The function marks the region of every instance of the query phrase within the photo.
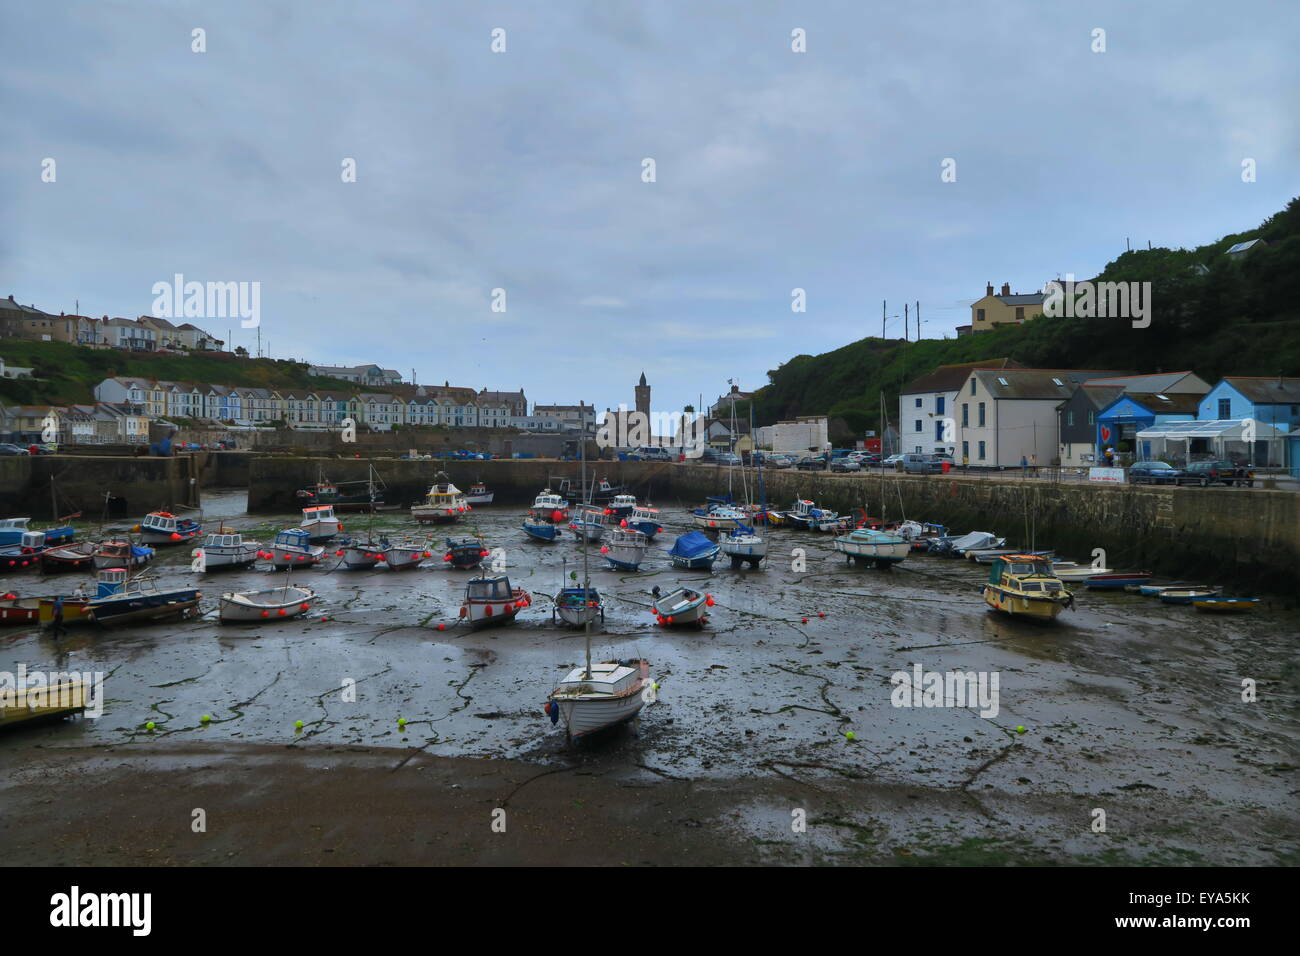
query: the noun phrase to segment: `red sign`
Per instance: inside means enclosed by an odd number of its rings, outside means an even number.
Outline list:
[[[875,453],[879,453],[881,449],[881,438],[868,438],[863,442],[863,446],[866,451]]]
[[[1108,443],[1111,439],[1111,431],[1108,426],[1102,425],[1100,428],[1101,440]]]

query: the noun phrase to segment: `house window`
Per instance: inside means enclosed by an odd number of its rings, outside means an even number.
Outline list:
[[[970,382],[969,394],[973,397],[976,393],[976,381],[972,378]]]
[[[1017,307],[1015,310],[1015,317],[1017,321],[1024,321],[1024,307]]]
[[[969,456],[969,441],[962,441],[962,452],[963,460],[968,460]]]
[[[923,428],[922,420],[915,420],[915,426],[914,430],[917,432],[922,432]]]
[[[1067,426],[1072,426],[1075,424],[1074,419],[1074,410],[1067,410],[1066,415],[1066,422]]]
[[[986,441],[978,441],[978,459],[982,461],[986,458]]]
[[[976,322],[985,322],[985,309],[976,309]]]
[[[945,396],[937,396],[935,400],[936,406],[935,410],[937,414],[942,415],[945,410]]]
[[[969,427],[969,404],[963,402],[962,407],[962,427],[964,428]]]
[[[1225,420],[1231,417],[1231,399],[1218,399],[1218,419]]]
[[[984,401],[978,404],[978,427],[985,427],[986,423],[986,410]]]
[[[915,408],[922,408],[922,398],[918,397],[915,400]]]
[[[1088,413],[1088,425],[1093,426],[1095,423],[1095,416],[1096,414],[1094,410],[1090,410]]]

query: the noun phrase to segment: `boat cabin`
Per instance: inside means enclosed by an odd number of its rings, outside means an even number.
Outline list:
[[[177,531],[178,519],[171,512],[159,511],[148,513],[141,523],[142,529],[163,533],[172,533]]]
[[[476,483],[470,486],[469,493],[471,495],[478,496],[487,494],[487,487],[482,483]]]
[[[304,508],[302,512],[304,521],[330,521],[335,519],[334,508],[329,505],[321,505]]]
[[[119,568],[101,570],[97,577],[97,585],[96,598],[103,598],[122,593],[127,579],[127,570]]]
[[[614,496],[610,502],[610,508],[614,509],[635,510],[637,503],[636,496],[628,494],[620,494]]]
[[[23,552],[38,551],[44,549],[47,543],[46,534],[40,531],[25,531],[21,537],[20,545]]]
[[[470,580],[467,584],[466,597],[467,601],[509,601],[513,599],[513,591],[507,576],[488,578],[478,578]]]
[[[1064,589],[1063,583],[1054,574],[1050,560],[1041,556],[1033,555],[1005,555],[999,557],[992,563],[988,580],[989,584],[1016,588],[1025,592],[1061,593]]]
[[[542,510],[563,510],[568,508],[569,503],[561,496],[553,492],[548,489],[544,489],[536,498],[533,505],[534,508]]]
[[[204,547],[209,548],[238,548],[242,546],[242,535],[238,533],[211,533],[205,538]]]
[[[310,534],[302,529],[286,529],[277,533],[274,544],[281,547],[292,547],[306,549],[310,546]]]
[[[620,697],[632,691],[640,677],[639,670],[617,662],[592,663],[589,676],[585,667],[574,668],[560,683],[552,695],[554,697],[594,695],[602,697]]]

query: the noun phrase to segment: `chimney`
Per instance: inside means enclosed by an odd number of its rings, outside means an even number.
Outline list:
[[[986,295],[990,296],[994,294],[994,289],[992,283],[988,281],[986,288]]]
[[[1010,296],[1011,294],[1010,287],[1009,283],[1004,283],[1002,286],[1001,296]]]

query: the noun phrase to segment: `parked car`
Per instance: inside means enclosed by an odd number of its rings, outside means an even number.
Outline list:
[[[1253,487],[1254,473],[1247,468],[1230,461],[1208,461],[1189,464],[1185,470],[1187,474],[1196,478],[1201,487],[1216,483],[1228,486],[1240,486]]]
[[[839,472],[843,473],[852,472],[857,472],[861,470],[861,466],[858,460],[849,456],[845,456],[831,461],[830,468],[831,472]]]
[[[741,458],[733,453],[723,452],[716,455],[716,463],[720,466],[738,466],[742,464]]]
[[[1167,463],[1160,461],[1140,461],[1130,466],[1128,470],[1128,479],[1131,484],[1178,484],[1200,483],[1200,478],[1192,475],[1181,469],[1175,468]]]
[[[643,446],[636,449],[630,457],[633,460],[652,461],[674,461],[674,456],[665,448],[654,446]]]
[[[920,474],[941,473],[942,469],[941,463],[935,456],[928,454],[909,453],[902,456],[902,466],[905,473]]]
[[[24,455],[29,455],[30,453],[28,449],[13,443],[0,443],[0,455],[7,455],[11,456]]]
[[[881,462],[882,467],[900,469],[904,457],[902,454],[894,454],[883,459]]]
[[[794,459],[790,456],[781,454],[767,456],[765,460],[765,466],[773,468],[782,469],[792,467],[795,463]]]
[[[814,470],[825,470],[826,466],[827,460],[825,455],[810,455],[802,458],[797,461],[795,465],[796,469],[809,471]]]

